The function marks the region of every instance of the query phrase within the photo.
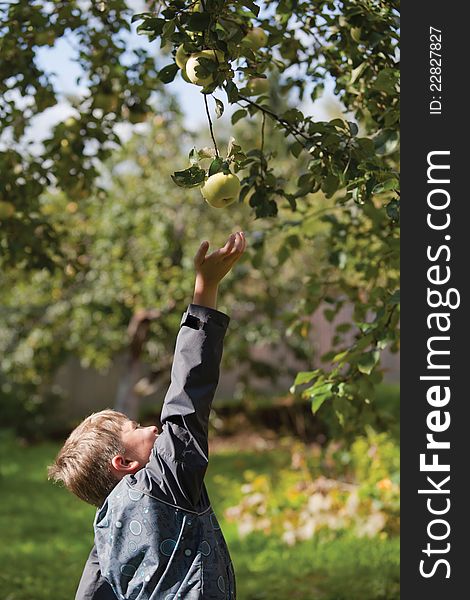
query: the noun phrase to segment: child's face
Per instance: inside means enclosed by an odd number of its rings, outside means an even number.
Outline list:
[[[137,470],[144,467],[149,460],[151,452],[158,434],[158,430],[156,426],[141,427],[137,422],[128,420],[123,427],[122,439],[126,450],[126,457],[139,463]]]

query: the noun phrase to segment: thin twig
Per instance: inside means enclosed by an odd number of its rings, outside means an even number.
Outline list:
[[[261,151],[263,154],[264,150],[265,132],[265,130],[266,117],[265,113],[262,113],[262,118],[261,137]]]
[[[281,124],[289,129],[293,135],[295,134],[300,136],[306,140],[311,142],[311,138],[307,135],[293,126],[287,121],[265,107],[239,94],[240,99],[257,108],[265,114],[269,116]]]
[[[208,119],[210,131],[217,159],[219,156],[219,154],[217,145],[214,134],[212,121],[210,115],[207,98],[207,94],[203,94],[204,98],[206,113]]]

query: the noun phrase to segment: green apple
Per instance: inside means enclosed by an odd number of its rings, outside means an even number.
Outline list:
[[[184,81],[186,81],[188,83],[192,83],[187,74],[185,68],[184,68],[182,69],[181,70],[181,75]]]
[[[254,50],[257,50],[267,45],[268,37],[264,30],[258,27],[254,27],[254,28],[250,30],[242,40],[245,44]]]
[[[203,51],[191,54],[186,63],[185,69],[188,77],[193,84],[201,86],[207,86],[213,82],[213,75],[210,74],[206,77],[201,77],[197,75],[196,70],[199,65],[199,58],[206,58],[218,63],[224,62],[224,54],[218,50],[203,50]]]
[[[175,55],[175,61],[178,66],[180,69],[184,69],[188,59],[189,59],[190,55],[191,54],[186,53],[184,49],[184,45],[182,43],[178,48]]]
[[[4,200],[0,201],[0,219],[4,219],[11,218],[13,215],[15,211],[15,207],[14,206],[11,202],[3,201]]]
[[[206,202],[215,208],[223,208],[228,206],[231,204],[238,198],[241,186],[238,177],[231,173],[219,172],[209,177],[201,187],[201,192]]]
[[[249,96],[254,96],[264,94],[268,92],[270,87],[268,79],[259,77],[261,78],[253,78],[249,80],[246,87]]]

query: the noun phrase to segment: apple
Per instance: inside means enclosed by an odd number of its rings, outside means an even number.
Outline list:
[[[178,66],[180,69],[184,69],[186,65],[187,61],[190,56],[190,54],[186,53],[184,49],[184,45],[182,43],[178,48],[175,55],[175,61]]]
[[[223,62],[224,56],[222,52],[217,50],[216,51],[208,49],[203,51],[191,54],[186,63],[185,69],[188,77],[193,84],[201,86],[207,86],[213,82],[213,76],[211,73],[206,77],[201,77],[197,75],[196,70],[199,65],[199,58],[206,58],[218,63]]]
[[[268,79],[259,77],[261,78],[253,78],[249,80],[246,87],[249,96],[255,96],[267,93],[269,90],[269,83]]]
[[[192,82],[189,78],[186,72],[186,69],[184,68],[182,69],[181,70],[181,75],[184,81],[186,81],[188,83],[192,83]]]
[[[4,219],[11,218],[13,215],[15,211],[15,207],[14,206],[11,202],[4,201],[0,201],[0,219]]]
[[[231,204],[238,198],[241,185],[237,176],[231,173],[218,172],[207,179],[201,188],[201,193],[208,204],[215,208],[223,208],[228,206]]]
[[[250,30],[242,40],[245,44],[254,50],[257,50],[265,46],[266,46],[268,39],[267,35],[263,29],[258,27],[254,27],[254,28]]]

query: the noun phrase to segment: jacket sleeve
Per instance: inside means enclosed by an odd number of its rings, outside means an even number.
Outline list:
[[[208,424],[211,405],[218,385],[224,338],[230,319],[227,315],[214,309],[191,303],[181,319],[181,326],[177,338],[171,374],[171,382],[164,400],[161,416],[162,430],[156,441],[147,469],[159,478],[163,477],[160,487],[170,488],[175,502],[182,496],[193,505],[198,501],[208,460]]]
[[[94,545],[86,562],[78,588],[75,596],[75,600],[117,600],[115,595],[109,583],[102,577],[97,555],[96,546]]]

